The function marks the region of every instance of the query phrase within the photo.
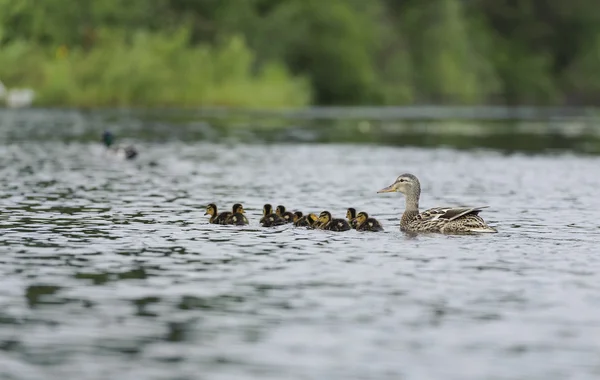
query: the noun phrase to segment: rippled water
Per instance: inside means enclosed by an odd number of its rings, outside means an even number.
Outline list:
[[[597,254],[600,235],[598,218],[600,177],[595,175],[600,158],[569,155],[503,155],[495,152],[343,145],[230,145],[189,142],[139,143],[140,159],[129,163],[106,157],[96,143],[22,142],[0,145],[0,379],[524,379],[594,379],[600,377],[600,260]],[[481,215],[500,232],[484,236],[406,236],[397,229],[404,198],[399,194],[375,194],[404,171],[419,175],[423,186],[422,207],[449,205],[490,205]],[[317,212],[326,209],[342,218],[349,206],[366,211],[384,223],[385,233],[311,231],[285,226],[266,230],[257,224],[263,203],[284,204],[288,209]],[[227,209],[235,202],[243,202],[251,223],[245,227],[208,225],[203,207],[212,201]]]

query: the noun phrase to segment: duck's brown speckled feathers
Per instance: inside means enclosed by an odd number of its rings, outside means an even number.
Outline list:
[[[366,212],[359,212],[355,219],[357,223],[356,231],[369,231],[376,232],[383,231],[383,228],[379,221],[375,219],[370,217]]]
[[[319,216],[319,226],[316,228],[332,231],[337,231],[337,232],[350,230],[351,228],[350,224],[344,219],[336,219],[332,218],[331,213],[327,211],[323,211]]]
[[[435,232],[447,234],[482,233],[497,233],[496,229],[490,226],[478,215],[486,207],[437,207],[419,213],[420,183],[416,176],[408,173],[399,176],[393,184],[377,192],[379,193],[394,192],[400,192],[404,194],[406,199],[406,205],[400,221],[400,230],[407,232]]]

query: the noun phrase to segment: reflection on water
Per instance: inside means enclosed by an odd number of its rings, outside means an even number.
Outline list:
[[[170,379],[552,379],[599,377],[600,260],[595,253],[600,232],[596,214],[600,177],[594,175],[599,159],[568,154],[528,156],[480,150],[463,151],[348,145],[241,145],[137,140],[140,160],[125,162],[105,157],[100,146],[92,142],[60,142],[58,138],[47,141],[18,139],[0,145],[0,379],[98,379],[121,378]],[[449,205],[491,205],[481,215],[500,232],[484,236],[406,236],[397,230],[404,199],[398,194],[375,194],[403,172],[415,172],[423,183],[421,207]],[[350,205],[379,219],[386,230],[382,233],[312,231],[285,226],[266,229],[257,224],[263,203],[284,204],[288,209],[317,212],[327,209],[340,218]],[[251,225],[241,227],[209,225],[203,209],[211,201],[226,209],[236,202],[244,203]]]

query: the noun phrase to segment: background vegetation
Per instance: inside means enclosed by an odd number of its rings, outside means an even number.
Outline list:
[[[584,0],[322,0],[0,0],[0,79],[9,87],[31,87],[37,91],[36,104],[64,106],[189,106],[212,105],[267,107],[317,105],[395,105],[431,103],[442,104],[526,104],[530,105],[595,104],[600,100],[600,14],[595,0]]]

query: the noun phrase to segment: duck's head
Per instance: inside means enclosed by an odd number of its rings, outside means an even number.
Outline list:
[[[313,213],[310,213],[307,218],[310,225],[313,226],[319,222],[319,217]]]
[[[212,203],[207,206],[206,211],[204,215],[208,215],[215,216],[217,213],[217,206],[213,203]]]
[[[282,215],[286,212],[286,208],[282,205],[278,205],[276,209],[276,214],[280,216],[284,216]]]
[[[242,204],[238,203],[237,203],[233,205],[232,210],[234,214],[237,213],[239,213],[244,214],[245,212],[244,208],[243,208]]]
[[[109,131],[107,130],[103,132],[102,137],[103,142],[106,147],[110,147],[113,144],[114,140],[114,135]]]
[[[270,204],[265,204],[263,207],[263,214],[264,216],[268,215],[272,213],[272,205]]]
[[[369,217],[367,213],[365,212],[359,212],[356,217],[356,220],[359,225],[366,221]]]
[[[332,218],[331,213],[327,211],[324,211],[320,213],[318,220],[318,222],[322,224],[323,225],[327,224]]]
[[[354,208],[348,208],[346,215],[346,218],[350,221],[355,218],[356,218],[356,209]]]
[[[293,213],[294,217],[293,215],[293,222],[295,222],[299,219],[302,218],[303,214],[301,211],[297,211]]]
[[[394,183],[378,191],[378,193],[400,192],[406,195],[409,194],[420,194],[420,185],[419,181],[416,176],[407,173],[399,176]]]

